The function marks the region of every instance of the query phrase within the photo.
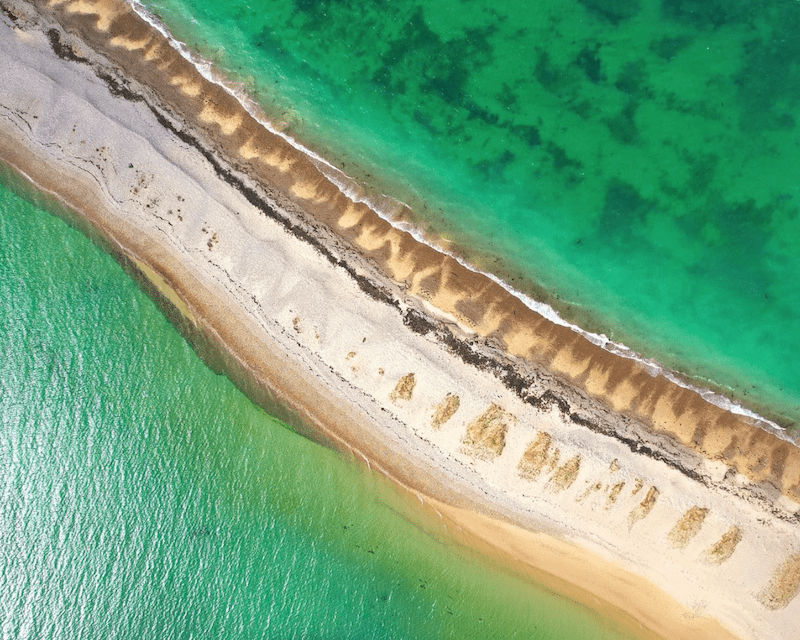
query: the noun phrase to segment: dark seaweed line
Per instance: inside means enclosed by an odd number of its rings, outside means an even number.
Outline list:
[[[361,289],[371,297],[399,309],[399,304],[387,290],[378,286],[367,278],[357,273],[355,269],[342,259],[338,258],[325,246],[321,240],[299,225],[282,215],[252,188],[218,161],[213,152],[204,146],[199,139],[188,132],[177,127],[158,109],[149,103],[145,96],[135,92],[109,73],[92,64],[89,59],[76,55],[72,48],[60,41],[60,33],[55,29],[49,29],[48,34],[53,52],[62,59],[89,65],[98,78],[106,84],[111,94],[125,99],[131,102],[140,102],[145,104],[162,127],[172,133],[183,142],[198,151],[209,163],[220,178],[244,196],[248,202],[269,218],[277,222],[297,238],[311,245],[333,265],[343,268],[358,284]]]
[[[268,218],[278,223],[292,235],[310,245],[333,265],[342,268],[357,284],[362,291],[375,300],[393,307],[400,313],[406,326],[416,333],[424,336],[430,334],[451,353],[457,356],[465,363],[492,374],[524,402],[537,409],[547,409],[555,404],[564,418],[593,432],[615,439],[629,448],[634,454],[643,455],[662,463],[691,479],[708,487],[712,484],[708,477],[703,475],[632,437],[627,436],[572,411],[569,402],[549,389],[539,395],[528,392],[534,381],[520,374],[510,362],[476,352],[469,343],[457,337],[443,324],[429,319],[413,309],[402,310],[399,302],[390,292],[359,273],[345,260],[337,257],[328,249],[320,238],[282,214],[243,180],[222,164],[197,136],[177,127],[143,95],[135,92],[119,80],[86,58],[77,55],[73,49],[61,41],[61,33],[52,27],[47,33],[53,52],[63,60],[85,64],[91,68],[97,77],[105,83],[112,95],[134,102],[144,103],[162,127],[199,152],[211,165],[217,176],[244,196],[248,202]],[[791,523],[800,524],[800,513],[791,515],[777,509],[757,495],[752,496],[776,517]],[[714,484],[740,498],[738,490],[723,483]]]
[[[467,341],[458,339],[449,329],[424,317],[413,309],[404,313],[404,323],[413,331],[421,335],[433,333],[437,340],[461,360],[482,370],[490,372],[524,402],[542,411],[556,405],[563,417],[569,419],[572,423],[588,429],[592,432],[612,438],[625,445],[635,454],[642,455],[662,463],[706,487],[718,487],[738,497],[742,497],[737,489],[724,483],[714,483],[706,476],[682,464],[677,460],[651,447],[634,437],[630,437],[571,411],[570,403],[550,389],[539,395],[528,392],[533,382],[529,377],[522,376],[511,363],[475,351]],[[776,517],[789,523],[800,524],[800,513],[791,515],[772,506],[768,501],[749,491],[751,497],[758,501],[762,507]]]

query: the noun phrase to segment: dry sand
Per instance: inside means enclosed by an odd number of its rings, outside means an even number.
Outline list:
[[[229,93],[207,80],[125,5],[108,0],[22,3],[0,0],[0,158],[63,206],[61,212],[111,251],[150,291],[210,365],[226,372],[248,395],[309,436],[352,454],[410,491],[447,523],[451,534],[512,570],[545,582],[647,637],[782,639],[795,637],[800,585],[800,449],[626,359],[611,354],[533,312],[493,282],[424,245],[342,194],[310,159],[256,122]]]

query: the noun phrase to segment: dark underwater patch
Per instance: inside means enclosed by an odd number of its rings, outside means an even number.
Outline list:
[[[675,37],[666,37],[655,40],[650,43],[650,51],[664,60],[670,61],[693,42],[693,38],[686,36],[679,36]]]
[[[638,128],[635,121],[635,117],[638,104],[637,100],[631,99],[621,111],[614,116],[607,118],[603,121],[614,139],[624,145],[634,145],[638,142],[640,137]]]
[[[605,196],[605,200],[599,222],[601,235],[625,237],[629,235],[629,230],[631,226],[642,222],[650,212],[654,210],[658,203],[654,200],[645,199],[634,186],[615,177],[609,181]]]
[[[576,58],[576,64],[584,73],[591,82],[597,84],[603,80],[602,63],[599,53],[599,45],[592,48],[584,47]]]
[[[770,24],[771,29],[765,35],[751,40],[744,45],[742,66],[734,79],[740,111],[740,127],[746,132],[765,130],[792,130],[795,126],[795,115],[800,109],[800,26],[800,4],[795,2],[789,5],[784,4]]]
[[[640,98],[650,98],[652,94],[646,62],[642,59],[627,62],[623,67],[614,84],[615,88],[629,96]]]
[[[744,20],[751,16],[760,13],[757,2],[750,2],[722,0],[661,0],[661,12],[666,18],[700,30],[709,30],[718,29],[724,25]]]
[[[492,47],[489,39],[495,28],[491,26],[481,29],[466,30],[463,37],[445,41],[431,29],[425,20],[422,8],[418,7],[416,11],[405,24],[398,38],[392,41],[381,58],[381,66],[372,74],[372,82],[382,89],[401,95],[408,93],[407,78],[419,78],[418,90],[425,95],[438,98],[454,109],[466,106],[469,93],[467,87],[470,77],[478,69],[491,62]]]
[[[641,9],[641,0],[578,0],[589,12],[616,25],[637,15]]]
[[[548,142],[545,149],[552,159],[554,168],[559,171],[571,168],[576,169],[580,169],[584,166],[580,161],[576,160],[568,155],[565,149],[552,142]]]

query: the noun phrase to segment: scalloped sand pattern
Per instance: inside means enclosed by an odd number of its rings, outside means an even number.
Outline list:
[[[767,588],[759,597],[764,606],[772,610],[783,609],[795,598],[800,590],[800,553],[786,559],[776,570],[774,575]]]
[[[205,80],[195,68],[166,45],[159,56],[132,69],[147,84],[159,86],[165,100],[192,121],[202,120],[210,127],[207,131],[247,167],[248,171],[293,195],[312,216],[334,229],[392,279],[481,337],[492,336],[504,345],[508,353],[548,367],[617,411],[629,412],[656,432],[664,433],[709,459],[720,459],[755,483],[768,482],[800,504],[800,451],[792,445],[705,401],[696,393],[650,373],[638,362],[611,354],[570,329],[550,322],[486,277],[469,270],[382,219],[364,203],[353,203],[305,156],[279,137],[259,125],[227,92]],[[122,13],[104,9],[108,3],[67,2],[58,6],[67,8],[64,22],[68,25],[91,10],[99,12],[101,29],[93,40],[102,47],[109,35],[137,42],[153,30],[132,12]],[[182,86],[199,84],[204,90],[191,97],[172,84],[175,75],[185,79]],[[125,62],[125,48],[106,47],[110,59]]]
[[[431,419],[431,426],[435,429],[439,429],[453,417],[460,405],[460,401],[459,396],[449,393],[442,402],[438,404]]]
[[[669,533],[669,538],[671,545],[675,548],[685,548],[691,540],[699,533],[705,519],[709,512],[709,508],[704,508],[693,506],[678,521]]]
[[[737,526],[731,526],[723,535],[719,540],[706,551],[706,559],[709,563],[720,564],[728,560],[733,554],[737,546],[742,541],[742,530]]]
[[[466,433],[462,439],[464,446],[463,451],[472,456],[487,460],[491,460],[502,454],[506,444],[506,436],[510,427],[516,423],[516,418],[496,404],[493,404],[467,426]]]
[[[748,423],[745,419],[709,403],[693,391],[681,387],[660,376],[654,378],[642,364],[609,353],[568,328],[553,323],[530,309],[493,281],[470,270],[387,222],[363,203],[352,203],[305,155],[255,121],[232,96],[219,86],[210,83],[161,36],[129,8],[111,0],[65,0],[52,7],[66,28],[81,28],[86,40],[146,84],[158,87],[162,97],[187,119],[207,125],[206,133],[243,164],[248,171],[294,197],[315,218],[331,227],[394,280],[483,338],[491,335],[503,344],[509,354],[547,367],[616,410],[628,412],[656,432],[664,433],[709,459],[720,459],[754,483],[767,482],[800,505],[800,449]],[[148,37],[159,46],[153,58],[132,64],[127,48],[110,44],[113,40],[138,43]],[[202,86],[200,93],[186,94],[181,88]],[[85,16],[96,16],[92,29],[86,25]]]
[[[197,175],[166,175],[154,166],[146,176],[112,153],[83,151],[74,136],[106,135],[75,116],[49,139],[43,111],[25,120],[37,107],[0,104],[9,127],[0,126],[0,155],[66,201],[102,211],[114,204],[122,208],[121,222],[104,218],[117,251],[156,286],[168,288],[173,305],[227,349],[226,366],[263,391],[267,406],[290,407],[294,425],[314,425],[306,431],[394,478],[425,502],[429,496],[476,513],[455,521],[456,528],[478,532],[476,512],[517,527],[483,539],[537,568],[560,538],[577,541],[543,570],[575,583],[650,626],[663,622],[662,635],[679,638],[734,637],[712,619],[718,615],[742,637],[781,640],[796,619],[800,556],[796,555],[800,476],[799,449],[636,364],[602,350],[579,335],[536,314],[497,285],[393,227],[366,206],[346,198],[305,155],[255,121],[231,95],[207,80],[136,14],[117,2],[65,2],[33,4],[81,39],[75,49],[64,32],[39,34],[68,68],[80,68],[116,100],[129,102],[153,130],[181,122],[169,136],[180,141],[171,152],[193,154]],[[95,76],[78,52],[85,44],[142,84],[128,86],[106,69]],[[582,540],[620,563],[614,571],[594,572],[593,554],[579,547]],[[208,219],[224,189],[234,190],[229,211]],[[221,281],[238,305],[232,312],[212,294]],[[264,204],[266,191],[285,220]],[[190,276],[208,267],[207,281]],[[125,155],[140,141],[126,141]],[[335,305],[319,304],[336,293]]]

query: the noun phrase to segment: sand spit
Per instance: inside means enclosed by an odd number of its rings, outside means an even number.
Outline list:
[[[148,284],[194,345],[256,399],[311,436],[356,455],[432,504],[459,540],[500,554],[514,571],[544,572],[577,587],[569,595],[636,630],[640,624],[666,638],[790,638],[799,614],[797,558],[800,552],[800,450],[627,359],[619,358],[537,315],[499,286],[391,226],[363,204],[351,201],[303,154],[259,125],[228,92],[209,82],[155,30],[119,1],[92,0],[24,3],[0,0],[0,157],[43,190],[57,196],[95,229],[111,252]]]
[[[519,378],[499,372],[506,385],[515,387],[522,398],[541,395],[531,388],[531,377],[543,370],[581,391],[582,395],[629,419],[627,431],[646,430],[647,436],[635,433],[658,446],[662,438],[673,441],[703,457],[721,461],[752,484],[770,486],[800,504],[800,449],[752,425],[748,420],[706,402],[699,394],[677,385],[633,360],[615,356],[566,327],[555,324],[533,311],[493,281],[470,270],[391,225],[363,203],[354,203],[318,169],[317,163],[255,121],[223,87],[209,82],[155,30],[123,4],[102,2],[42,2],[34,3],[104,56],[124,70],[124,79],[135,79],[144,84],[180,119],[193,123],[194,131],[214,149],[215,156],[282,196],[283,203],[314,228],[321,223],[402,290],[410,306],[432,313],[446,325],[448,337],[481,339],[526,367],[517,367]],[[422,321],[408,324],[417,331],[434,332],[434,325]],[[71,60],[70,48],[53,43],[54,52]],[[125,96],[127,82],[120,79],[111,89]]]

